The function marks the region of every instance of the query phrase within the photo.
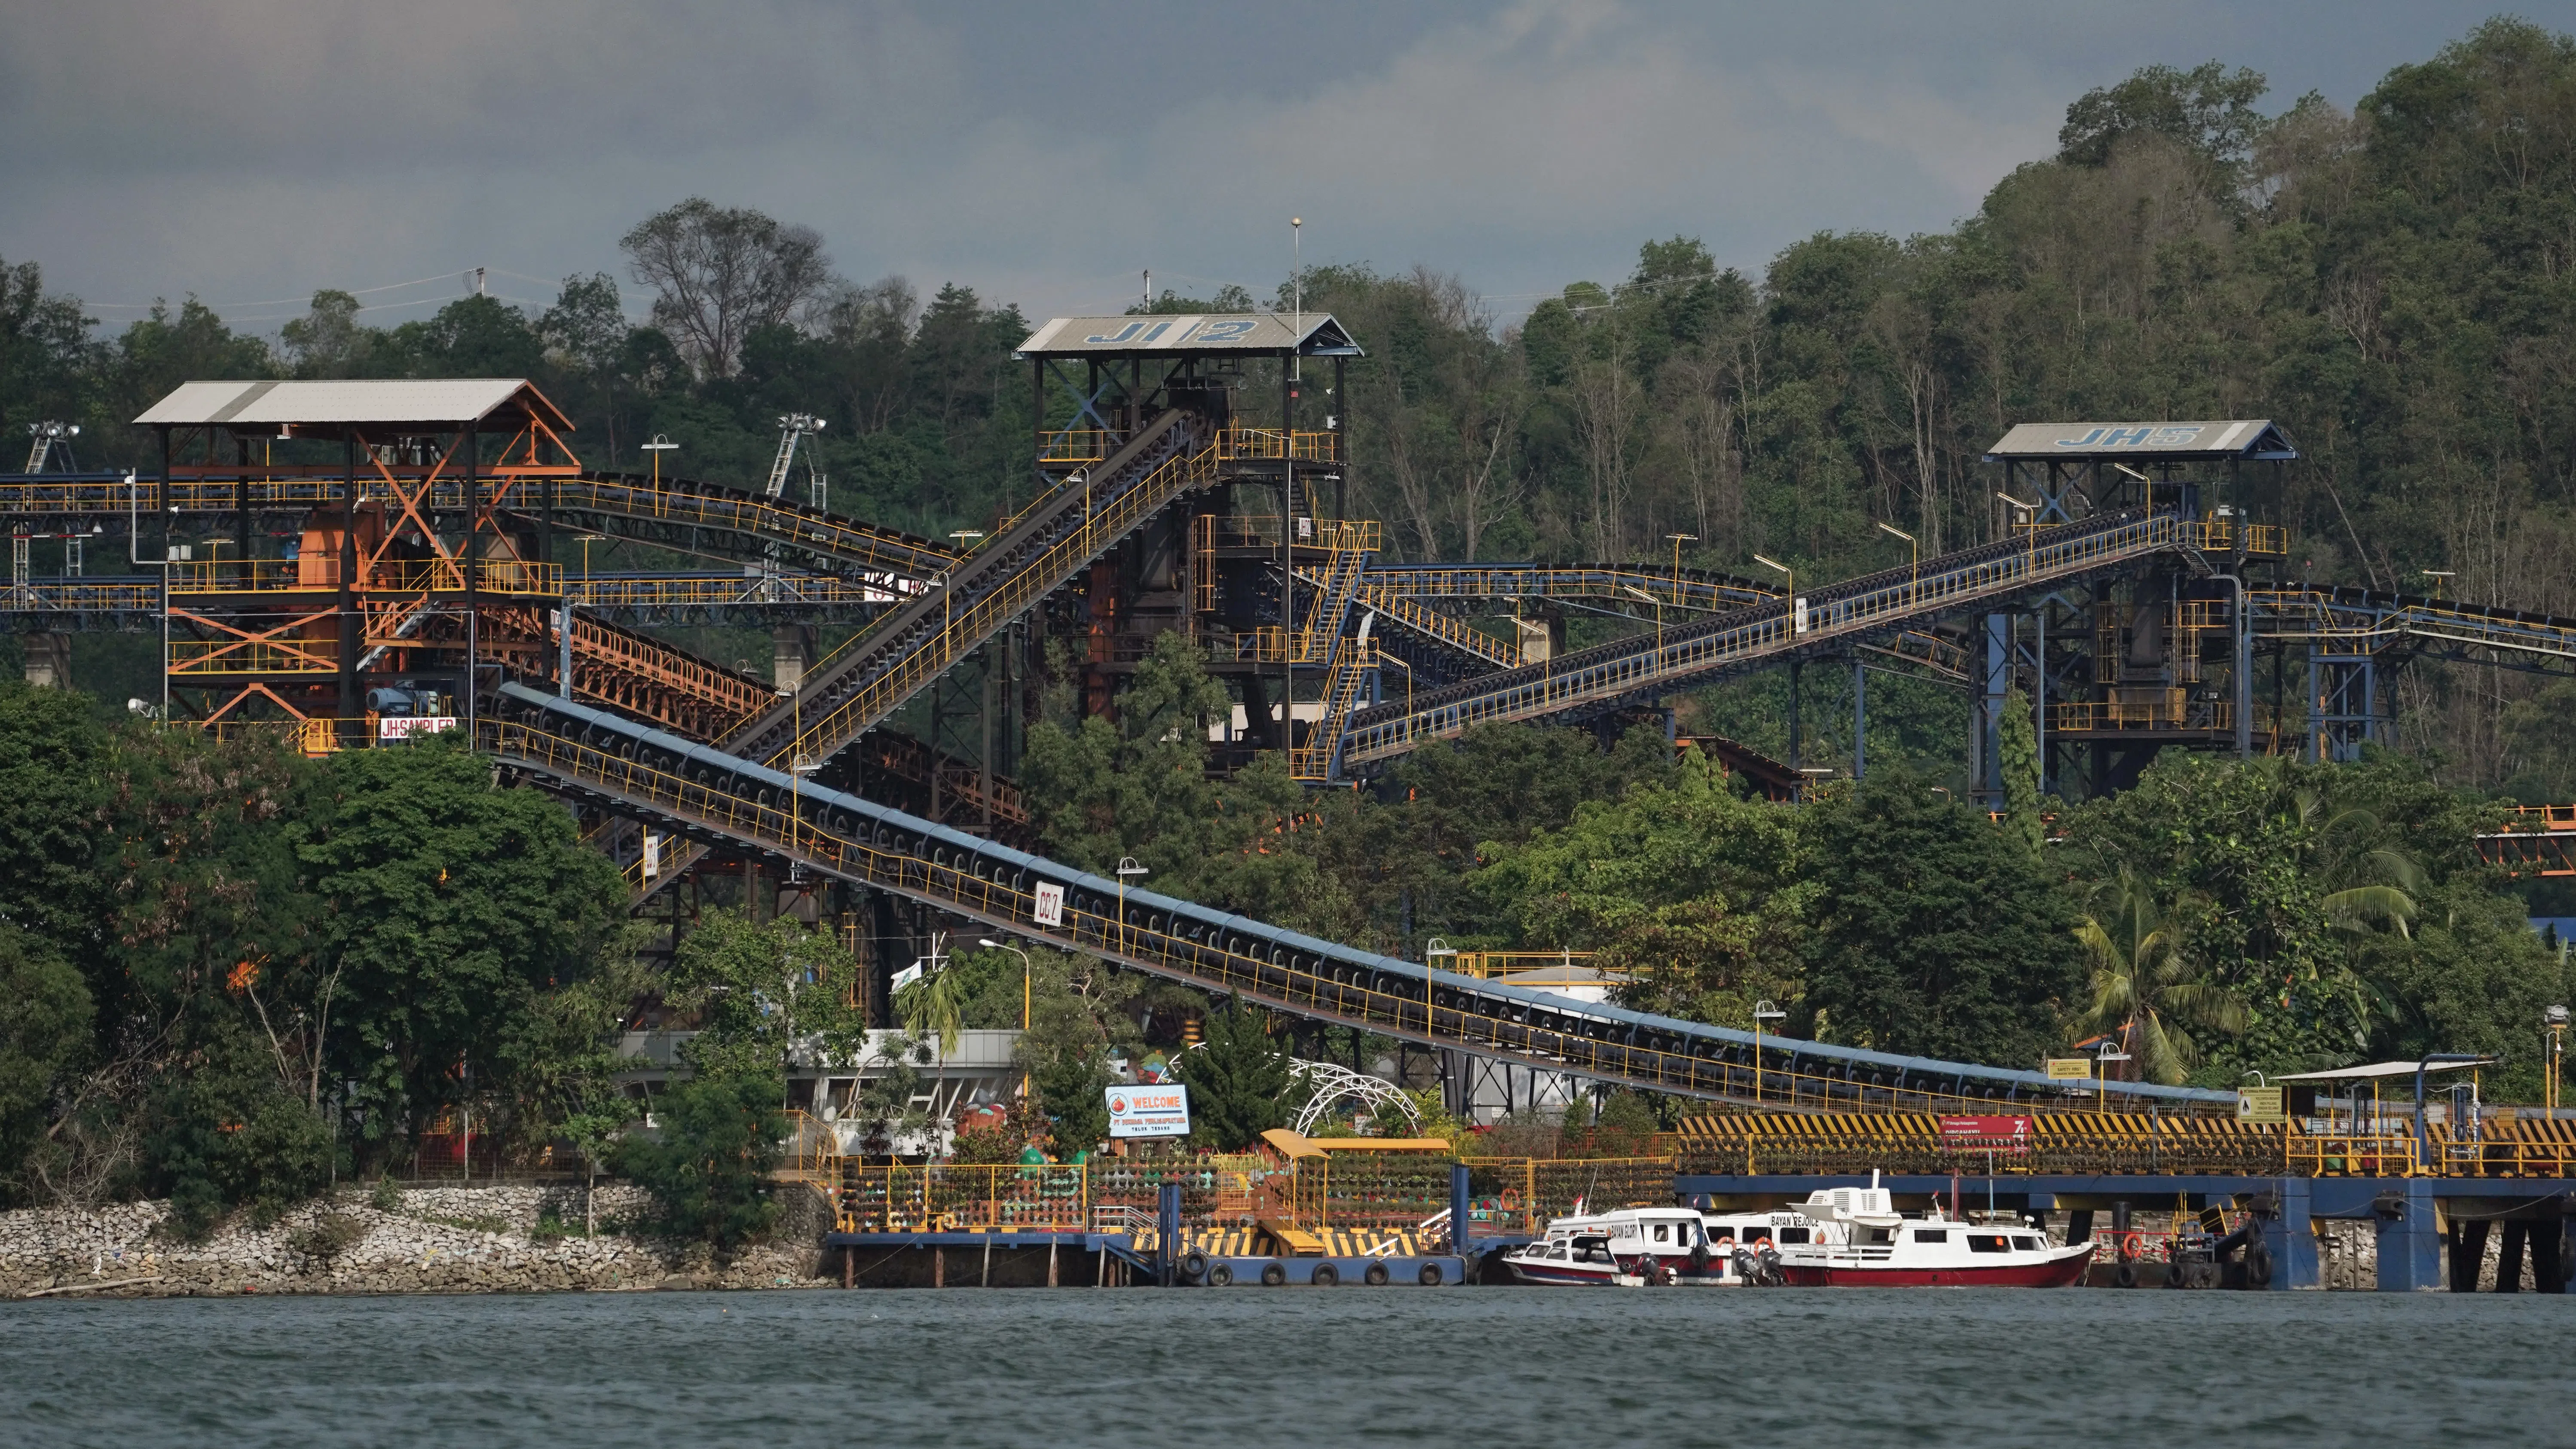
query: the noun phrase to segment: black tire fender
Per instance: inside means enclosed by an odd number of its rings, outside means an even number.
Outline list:
[[[1284,1285],[1286,1281],[1286,1269],[1280,1261],[1273,1260],[1264,1265],[1260,1274],[1260,1281],[1263,1286],[1275,1287]]]
[[[1320,1288],[1338,1286],[1340,1278],[1337,1266],[1329,1261],[1317,1263],[1311,1277],[1311,1285]]]
[[[1386,1286],[1391,1275],[1387,1266],[1383,1261],[1371,1261],[1363,1271],[1363,1281],[1369,1286]]]
[[[1206,1271],[1206,1284],[1212,1287],[1225,1287],[1233,1284],[1233,1271],[1231,1265],[1221,1260],[1209,1264]]]
[[[1417,1271],[1417,1283],[1422,1286],[1440,1286],[1445,1280],[1444,1271],[1437,1262],[1424,1262]]]

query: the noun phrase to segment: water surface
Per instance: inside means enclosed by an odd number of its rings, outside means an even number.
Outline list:
[[[364,1444],[503,1446],[762,1444],[1225,1446],[1381,1442],[1453,1446],[1614,1444],[1871,1445],[2550,1444],[2576,1442],[2576,1297],[2106,1291],[1344,1289],[986,1290],[201,1299],[0,1304],[0,1442],[31,1445]]]

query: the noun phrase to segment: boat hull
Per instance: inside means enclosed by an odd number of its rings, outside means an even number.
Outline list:
[[[1914,1287],[1959,1287],[2063,1288],[2079,1283],[2092,1259],[2088,1253],[2066,1254],[2048,1260],[1984,1267],[1910,1267],[1878,1265],[1783,1262],[1781,1272],[1788,1286],[1909,1288]]]

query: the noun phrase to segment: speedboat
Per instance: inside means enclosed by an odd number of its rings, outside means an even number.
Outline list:
[[[2038,1227],[2016,1218],[1976,1221],[1943,1214],[1937,1203],[1920,1217],[1900,1214],[1873,1172],[1872,1186],[1820,1189],[1792,1210],[1811,1227],[1804,1241],[1779,1247],[1780,1275],[1792,1286],[1959,1287],[2065,1287],[2080,1282],[2095,1253],[2092,1244],[2053,1245]]]
[[[1676,1283],[1711,1287],[1722,1279],[1733,1264],[1715,1253],[1702,1214],[1689,1208],[1628,1208],[1593,1214],[1580,1212],[1550,1221],[1544,1236],[1506,1252],[1502,1260],[1518,1282],[1556,1286],[1657,1286]]]

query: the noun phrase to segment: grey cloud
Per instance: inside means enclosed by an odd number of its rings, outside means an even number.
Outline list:
[[[494,266],[540,278],[616,266],[615,237],[643,214],[693,192],[817,225],[846,273],[960,280],[1040,314],[1127,297],[1147,264],[1178,285],[1236,279],[1264,290],[1286,271],[1285,217],[1307,216],[1308,259],[1440,265],[1503,298],[1622,273],[1645,236],[1693,233],[1742,266],[1815,229],[1915,230],[1949,224],[2015,163],[2047,152],[2067,100],[2144,63],[2220,57],[2272,73],[2279,102],[2313,85],[2348,103],[2393,63],[2421,57],[2483,17],[2478,5],[2042,3],[1695,5],[1650,0],[1268,6],[828,3],[824,0],[454,0],[396,5],[299,0],[89,0],[13,7],[0,16],[0,255],[43,261],[54,283],[105,303],[184,293],[240,302]]]

